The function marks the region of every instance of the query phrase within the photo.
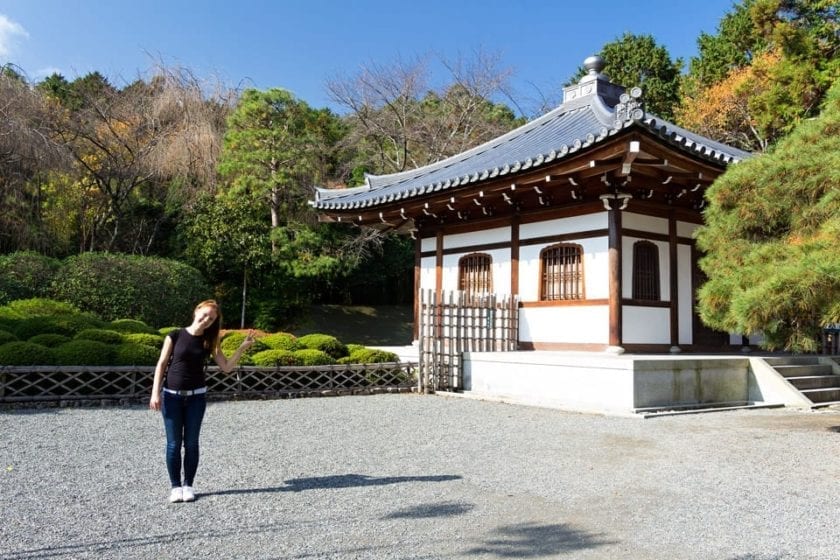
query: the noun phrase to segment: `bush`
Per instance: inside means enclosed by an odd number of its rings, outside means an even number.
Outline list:
[[[350,355],[339,359],[337,363],[344,364],[359,364],[382,363],[399,362],[399,358],[397,354],[386,351],[362,347],[350,353]]]
[[[300,365],[307,366],[330,365],[336,363],[335,359],[324,351],[313,349],[304,349],[292,352],[294,356],[300,363]]]
[[[51,365],[55,363],[53,352],[50,348],[29,342],[17,341],[0,344],[0,364],[13,366],[18,365]]]
[[[158,334],[136,333],[132,333],[128,334],[123,334],[123,341],[129,343],[141,344],[155,349],[159,352],[163,345],[164,337]]]
[[[43,298],[31,298],[29,299],[15,300],[5,306],[21,318],[77,315],[82,312],[73,305],[69,303]]]
[[[133,366],[141,366],[156,365],[159,355],[159,351],[147,345],[137,343],[127,342],[122,344],[117,345],[114,350],[114,357],[113,361],[114,365]]]
[[[74,338],[76,339],[91,340],[113,345],[120,344],[123,342],[123,335],[116,331],[105,329],[84,329],[76,334]]]
[[[251,358],[254,365],[264,367],[289,366],[302,365],[300,361],[293,352],[287,350],[277,349],[269,349],[254,354]]]
[[[142,321],[131,319],[118,319],[110,322],[109,329],[123,333],[133,333],[156,334],[160,334],[157,330]]]
[[[337,359],[348,355],[347,346],[340,342],[336,337],[329,335],[314,333],[298,337],[298,341],[304,348],[309,349],[319,350],[328,354],[333,358]]]
[[[91,315],[85,314],[78,314],[74,315],[66,315],[47,317],[40,316],[19,320],[15,326],[15,334],[21,339],[28,339],[39,334],[59,334],[71,337],[82,330],[92,328],[102,328],[104,323]]]
[[[32,252],[17,252],[6,255],[0,256],[0,303],[23,299],[47,296],[53,278],[61,266],[60,262],[56,259]]]
[[[297,337],[290,333],[280,332],[260,337],[258,340],[267,346],[271,349],[291,351],[303,349],[303,345],[299,344]]]
[[[156,331],[164,337],[168,336],[172,332],[180,330],[181,327],[163,327]]]
[[[60,365],[72,365],[76,366],[83,365],[93,366],[100,365],[112,365],[114,350],[113,346],[97,341],[81,339],[75,339],[56,347],[54,350],[56,362]]]
[[[362,350],[367,348],[363,345],[359,344],[348,343],[350,344],[347,344],[348,356],[359,350]]]
[[[18,341],[18,337],[12,333],[5,330],[0,330],[0,344],[4,344],[8,342]]]
[[[50,288],[55,298],[73,303],[80,308],[93,311],[106,320],[132,317],[154,326],[179,324],[190,319],[195,305],[213,292],[198,270],[178,261],[154,257],[105,253],[86,253],[67,258],[54,278]]]
[[[220,347],[225,356],[229,358],[233,355],[245,339],[247,335],[244,333],[234,331],[226,334],[223,338]],[[252,356],[255,354],[269,349],[269,347],[260,340],[255,340],[254,344],[243,354],[239,362],[240,365],[253,365]]]
[[[58,334],[46,334],[36,335],[28,339],[28,342],[41,345],[49,348],[53,348],[71,340],[69,337]]]

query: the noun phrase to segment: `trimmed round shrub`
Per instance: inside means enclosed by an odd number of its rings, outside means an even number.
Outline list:
[[[116,331],[105,329],[84,329],[76,334],[74,338],[77,339],[91,340],[114,345],[123,343],[123,335]]]
[[[56,347],[54,350],[56,362],[60,365],[72,365],[76,366],[83,365],[93,366],[100,365],[112,365],[113,361],[114,346],[93,340],[75,339]]]
[[[123,333],[134,333],[159,334],[158,330],[155,329],[142,321],[131,319],[116,319],[118,320],[111,321],[108,327],[109,329]]]
[[[190,320],[194,306],[212,294],[212,290],[198,270],[181,262],[169,259],[109,253],[85,253],[67,258],[53,280],[50,289],[54,298],[73,303],[80,308],[92,311],[107,321],[130,317],[154,326],[180,324]]]
[[[8,342],[17,341],[18,337],[12,333],[5,330],[0,330],[0,344],[4,344]]]
[[[176,327],[172,326],[170,327],[166,327],[160,328],[157,332],[160,334],[164,337],[175,331],[180,330],[181,327]]]
[[[69,337],[58,334],[51,334],[47,333],[33,336],[27,341],[32,343],[41,345],[49,348],[53,348],[71,340]]]
[[[22,341],[15,341],[0,345],[0,365],[52,365],[56,362],[52,349],[46,347],[41,345]]]
[[[298,341],[304,348],[309,349],[319,350],[326,353],[335,359],[337,359],[348,355],[347,347],[334,336],[324,334],[314,333],[298,337]]]
[[[5,306],[23,318],[32,317],[48,317],[80,314],[82,312],[73,305],[69,303],[43,298],[31,298],[12,301]]]
[[[228,333],[224,336],[220,345],[222,351],[228,359],[233,355],[248,335],[244,333],[233,331]],[[253,365],[252,356],[255,354],[269,349],[269,347],[259,340],[255,340],[254,344],[243,354],[239,362],[240,365]]]
[[[303,349],[294,351],[293,354],[299,361],[300,365],[307,366],[330,365],[336,363],[336,360],[330,355],[323,351],[315,349]]]
[[[126,366],[143,366],[156,365],[160,352],[154,348],[140,343],[127,342],[117,345],[114,349],[113,365]]]
[[[162,348],[164,337],[158,334],[136,333],[122,334],[124,342],[130,343],[141,344],[155,349],[159,351]]]
[[[0,303],[22,299],[46,296],[50,285],[61,264],[59,260],[33,252],[26,251],[0,256]]]
[[[73,315],[65,315],[49,317],[33,317],[18,321],[15,327],[15,334],[21,339],[28,339],[39,334],[61,334],[70,337],[83,330],[91,328],[101,328],[105,324],[91,315],[85,314],[77,314]]]
[[[346,345],[348,353],[348,356],[359,350],[367,349],[364,345],[360,344],[349,343]]]
[[[258,340],[267,346],[272,349],[281,350],[292,351],[304,348],[293,334],[282,332],[275,333],[260,337]]]
[[[300,361],[293,352],[287,350],[277,349],[269,349],[254,354],[251,358],[254,365],[264,367],[287,366],[302,365]]]
[[[381,363],[399,362],[399,358],[397,354],[387,351],[362,347],[356,350],[349,355],[338,360],[339,364],[358,364]]]

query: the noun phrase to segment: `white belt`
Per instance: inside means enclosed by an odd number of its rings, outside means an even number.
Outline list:
[[[182,396],[191,396],[196,395],[203,394],[207,392],[207,387],[203,387],[193,390],[175,390],[167,388],[163,388],[163,391],[168,393],[177,395]]]

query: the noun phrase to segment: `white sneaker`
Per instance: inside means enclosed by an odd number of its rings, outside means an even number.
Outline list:
[[[195,500],[195,495],[192,486],[184,486],[180,489],[182,490],[182,498],[184,502],[191,502]]]
[[[169,501],[171,503],[175,503],[183,501],[183,497],[182,488],[178,487],[173,487],[170,492]]]

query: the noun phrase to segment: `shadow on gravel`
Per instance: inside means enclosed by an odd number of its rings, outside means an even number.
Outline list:
[[[567,524],[547,524],[521,523],[516,525],[502,526],[493,531],[494,538],[487,541],[484,545],[468,550],[465,554],[474,555],[483,555],[490,554],[504,558],[514,558],[545,557],[563,553],[613,544],[617,542],[605,540],[600,534],[595,534],[576,529]]]
[[[433,504],[422,504],[396,511],[384,517],[383,519],[414,519],[425,518],[448,517],[465,514],[475,508],[474,504],[459,502],[444,502]]]
[[[831,426],[826,429],[829,431],[837,433],[840,433],[840,426]]]
[[[299,478],[286,480],[283,486],[260,488],[223,490],[222,491],[202,493],[203,496],[218,495],[230,495],[260,493],[287,492],[297,492],[316,489],[331,489],[396,484],[410,482],[443,482],[461,479],[463,477],[456,475],[406,476],[384,477],[372,477],[365,475],[351,474],[317,477]]]

